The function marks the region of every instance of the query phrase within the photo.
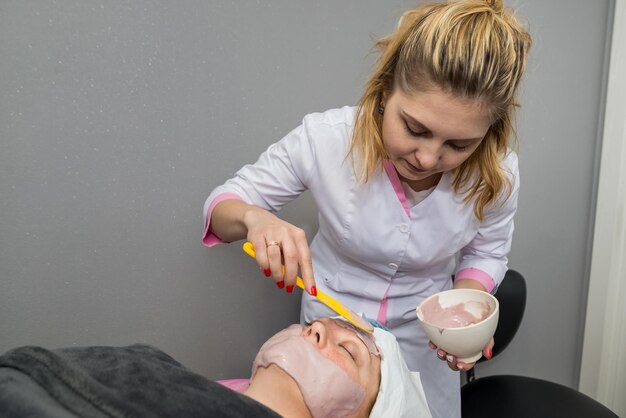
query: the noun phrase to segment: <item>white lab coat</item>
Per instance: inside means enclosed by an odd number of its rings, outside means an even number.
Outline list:
[[[221,242],[210,230],[206,221],[216,203],[225,198],[238,197],[249,203],[275,212],[306,190],[310,190],[319,210],[319,229],[310,245],[317,288],[335,297],[352,310],[386,322],[386,326],[396,335],[410,369],[420,373],[433,417],[460,417],[459,377],[427,347],[428,340],[416,319],[415,308],[428,295],[451,288],[451,274],[468,271],[489,288],[501,282],[507,267],[507,255],[510,249],[519,186],[517,156],[511,151],[502,162],[514,186],[512,193],[505,203],[487,211],[484,221],[480,223],[473,213],[473,205],[463,203],[463,197],[454,193],[451,173],[444,173],[439,183],[429,196],[412,208],[408,207],[400,182],[390,162],[364,185],[356,181],[351,159],[345,159],[349,147],[354,117],[354,107],[346,107],[306,116],[301,125],[263,153],[255,164],[243,166],[232,179],[214,190],[205,203],[205,235],[203,241],[208,247]],[[304,292],[301,316],[303,322],[335,314]]]

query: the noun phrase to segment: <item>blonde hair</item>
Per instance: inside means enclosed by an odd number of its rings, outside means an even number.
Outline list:
[[[501,160],[510,147],[510,138],[514,135],[513,112],[518,105],[515,98],[516,91],[524,72],[527,55],[531,45],[531,37],[508,8],[504,8],[502,0],[460,0],[424,4],[404,13],[393,33],[376,41],[375,46],[380,52],[375,68],[365,86],[365,91],[358,103],[352,141],[348,156],[358,153],[360,158],[355,166],[358,181],[366,182],[376,170],[382,168],[382,161],[388,158],[382,139],[382,116],[378,110],[384,97],[399,87],[404,93],[415,94],[434,86],[461,97],[479,100],[486,104],[491,113],[493,122],[479,147],[455,170],[454,187],[456,193],[465,194],[464,201],[468,203],[474,200],[474,212],[477,218],[483,220],[486,207],[495,203],[501,195],[507,199],[511,191],[510,179],[501,166]]]

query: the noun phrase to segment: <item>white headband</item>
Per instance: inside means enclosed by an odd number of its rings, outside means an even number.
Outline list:
[[[406,365],[395,336],[389,332],[375,327],[374,332],[376,343],[382,352],[381,367],[381,381],[376,401],[370,414],[370,418],[396,417],[401,418],[432,418],[431,414],[429,409],[418,372],[411,372]]]

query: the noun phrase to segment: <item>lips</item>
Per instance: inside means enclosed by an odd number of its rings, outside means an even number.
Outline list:
[[[406,160],[404,160],[408,169],[413,172],[420,174],[423,174],[428,172],[428,170],[419,169],[410,163]]]

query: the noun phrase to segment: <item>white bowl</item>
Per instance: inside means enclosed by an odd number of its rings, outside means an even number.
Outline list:
[[[493,295],[483,291],[471,289],[453,289],[434,294],[422,301],[416,309],[418,319],[427,335],[434,344],[448,353],[457,357],[457,361],[472,363],[481,358],[483,349],[494,335],[498,321],[499,309],[499,303]],[[423,306],[433,306],[434,298],[438,298],[441,308],[450,310],[451,307],[460,308],[478,318],[482,316],[484,308],[489,310],[485,317],[478,322],[463,326],[448,327],[435,324],[429,316],[428,308],[424,313]],[[449,312],[445,311],[444,317],[449,316]]]

